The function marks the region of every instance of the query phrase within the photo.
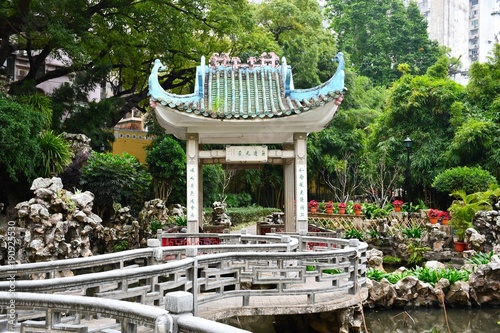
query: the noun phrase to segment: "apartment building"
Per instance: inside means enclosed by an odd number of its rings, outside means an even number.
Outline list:
[[[415,0],[423,16],[427,19],[429,36],[431,39],[436,40],[440,44],[451,48],[450,55],[460,59],[462,66],[461,70],[455,75],[454,79],[458,82],[466,84],[468,80],[467,72],[472,62],[476,61],[485,62],[495,43],[499,43],[500,23],[500,0]],[[404,0],[406,4],[414,0]]]

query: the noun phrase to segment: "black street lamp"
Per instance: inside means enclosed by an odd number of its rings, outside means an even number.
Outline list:
[[[411,180],[411,174],[410,167],[411,163],[410,159],[410,155],[412,147],[412,140],[411,140],[408,135],[407,137],[404,141],[404,146],[406,147],[407,151],[407,156],[406,177],[406,201],[411,204],[411,192],[410,188]]]

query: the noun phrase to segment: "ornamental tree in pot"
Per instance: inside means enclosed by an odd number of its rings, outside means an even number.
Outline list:
[[[476,213],[480,210],[491,210],[491,203],[494,198],[500,196],[500,188],[496,185],[492,185],[489,190],[483,192],[479,192],[468,194],[463,190],[454,191],[450,195],[456,198],[451,205],[448,210],[451,214],[450,224],[453,228],[457,243],[458,242],[464,242],[466,230],[472,226],[473,219]]]

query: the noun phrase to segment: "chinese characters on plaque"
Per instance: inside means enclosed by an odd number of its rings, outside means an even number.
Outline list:
[[[268,151],[267,146],[226,146],[226,162],[260,162],[265,163],[268,159]]]

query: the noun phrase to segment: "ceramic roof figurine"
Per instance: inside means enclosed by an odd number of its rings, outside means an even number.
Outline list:
[[[186,139],[186,133],[199,133],[201,143],[227,143],[216,135],[224,137],[231,135],[240,135],[240,142],[253,143],[276,143],[291,142],[293,132],[314,132],[322,130],[333,117],[343,98],[344,86],[344,61],[342,53],[338,53],[334,59],[339,62],[337,70],[332,78],[319,86],[307,89],[294,89],[291,67],[286,64],[285,57],[280,62],[277,55],[272,53],[264,53],[259,57],[251,57],[244,63],[237,57],[231,57],[225,53],[216,53],[211,56],[207,65],[203,56],[200,64],[197,68],[195,90],[192,94],[179,95],[166,92],[159,83],[158,74],[164,68],[160,61],[156,60],[149,79],[149,92],[151,105],[156,111],[157,121],[170,133],[181,139]]]

